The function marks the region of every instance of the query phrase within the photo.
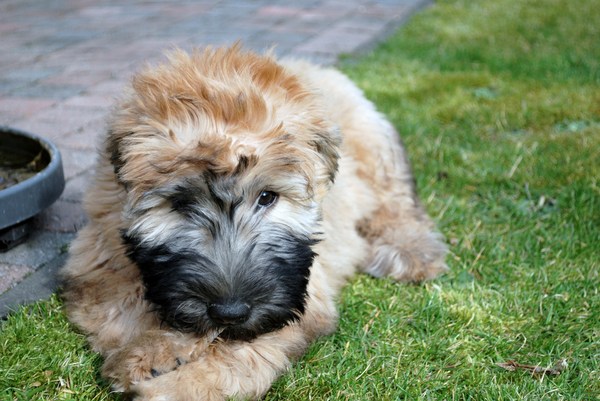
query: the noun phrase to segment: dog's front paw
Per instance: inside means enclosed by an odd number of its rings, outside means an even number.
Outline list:
[[[133,401],[222,401],[231,400],[232,395],[236,399],[234,394],[227,394],[222,387],[224,383],[219,378],[218,368],[201,359],[200,361],[195,361],[167,374],[162,375],[152,380],[143,381],[133,385],[130,390],[134,396]],[[232,381],[235,383],[235,376]]]
[[[131,386],[143,381],[152,379],[174,370],[198,355],[197,345],[198,341],[189,336],[178,333],[157,330],[144,333],[120,350],[107,356],[103,370],[104,375],[111,379],[113,383],[113,388],[117,391],[129,391]]]
[[[236,341],[214,342],[197,358],[173,371],[150,380],[143,381],[131,386],[130,390],[135,396],[134,401],[199,401],[258,400],[266,393],[279,374],[289,367],[290,362],[285,353],[284,344],[295,349],[305,346],[304,338],[299,330],[289,326],[281,330],[280,335],[267,335],[248,342]],[[290,338],[296,341],[290,343]]]

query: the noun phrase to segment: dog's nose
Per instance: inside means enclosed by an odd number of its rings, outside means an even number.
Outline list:
[[[222,302],[214,303],[209,305],[207,312],[210,318],[216,323],[222,325],[234,325],[243,323],[248,319],[251,309],[249,305],[237,300],[228,300]]]

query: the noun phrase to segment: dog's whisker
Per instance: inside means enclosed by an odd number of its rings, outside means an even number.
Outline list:
[[[206,337],[207,341],[210,344],[214,342],[224,330],[223,328],[222,328],[211,331]]]
[[[218,341],[219,336],[224,329],[212,329],[205,335],[196,341],[195,349],[193,358],[197,359],[200,355],[206,351],[211,345]]]

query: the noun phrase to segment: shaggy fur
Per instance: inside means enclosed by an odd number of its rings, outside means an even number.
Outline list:
[[[337,319],[335,299],[345,281],[357,271],[412,282],[432,278],[445,270],[446,247],[416,197],[409,167],[396,131],[350,81],[339,72],[298,61],[281,61],[233,48],[200,51],[190,54],[174,51],[165,64],[140,72],[114,111],[92,185],[85,202],[90,221],[72,245],[70,259],[63,270],[65,307],[71,320],[87,334],[93,349],[105,357],[103,373],[118,391],[128,392],[141,400],[214,400],[260,398],[271,384],[316,337],[333,332]]]

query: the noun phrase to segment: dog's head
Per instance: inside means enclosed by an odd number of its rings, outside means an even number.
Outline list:
[[[311,265],[315,256],[313,245],[318,241],[320,222],[320,202],[335,178],[341,136],[323,115],[314,91],[270,57],[247,53],[235,46],[229,49],[207,50],[189,55],[180,51],[171,54],[168,63],[142,72],[134,78],[132,88],[115,112],[107,142],[107,157],[113,165],[116,179],[125,189],[122,237],[129,257],[140,269],[146,288],[146,296],[167,323],[180,330],[203,334],[215,330],[222,331],[223,338],[250,339],[259,334],[279,329],[303,313]]]

